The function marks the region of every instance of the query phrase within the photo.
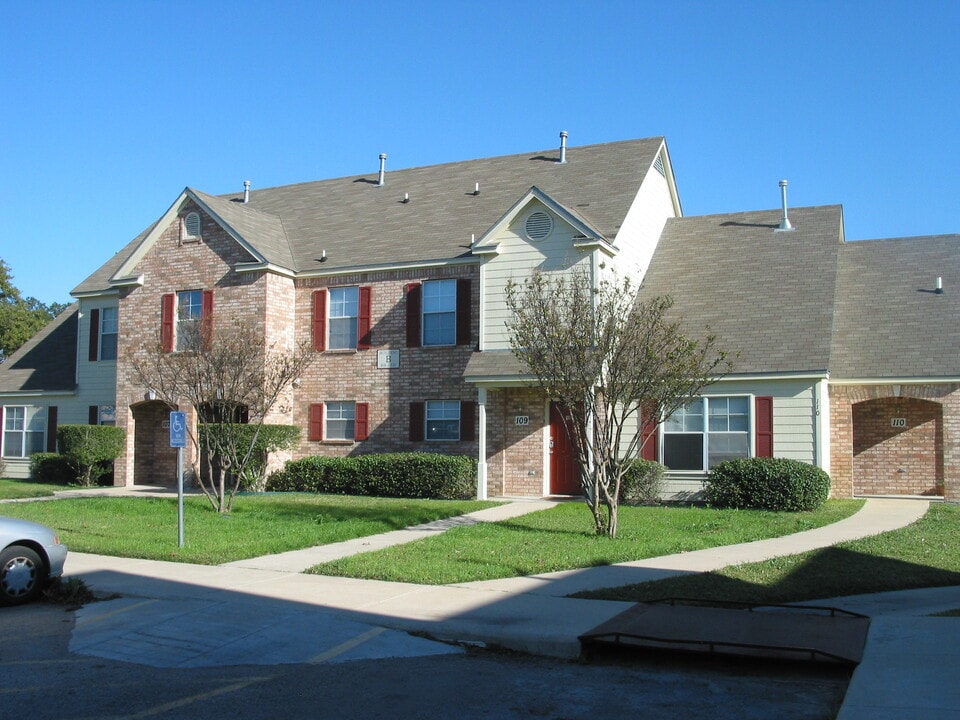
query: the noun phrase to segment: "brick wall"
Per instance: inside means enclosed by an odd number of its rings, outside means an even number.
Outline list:
[[[488,393],[487,410],[488,492],[491,497],[500,494],[505,496],[538,497],[544,495],[545,447],[547,434],[545,403],[541,392],[537,388],[499,389]],[[518,416],[529,417],[529,425],[517,425],[516,420]]]
[[[830,386],[831,418],[831,474],[834,496],[851,497],[855,494],[942,494],[947,500],[960,501],[960,384],[941,384]],[[891,427],[891,418],[903,418],[904,427]]]

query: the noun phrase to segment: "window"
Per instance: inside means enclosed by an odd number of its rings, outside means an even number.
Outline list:
[[[118,323],[118,312],[117,308],[105,308],[101,310],[100,320],[99,357],[100,360],[117,360]]]
[[[351,402],[328,402],[326,406],[326,425],[323,439],[332,440],[353,440],[355,433],[355,404]]]
[[[425,440],[460,440],[460,401],[427,401],[425,405],[426,423]]]
[[[44,451],[46,447],[45,440],[47,414],[45,407],[19,406],[8,406],[3,408],[3,424],[2,453],[4,457],[26,458],[35,453]]]
[[[192,290],[162,295],[161,304],[161,344],[165,352],[203,350],[209,340],[212,332],[213,312],[213,291]]]
[[[703,397],[690,401],[663,422],[663,463],[671,470],[705,471],[725,460],[736,458],[749,457],[750,409],[749,397]]]
[[[328,349],[352,349],[357,347],[358,333],[359,287],[349,287],[347,288],[330,288],[329,293],[329,334]]]
[[[335,401],[333,402],[311,404],[309,410],[309,418],[308,439],[315,441],[361,441],[367,439],[369,428],[369,404],[360,402]]]
[[[111,405],[90,405],[88,415],[88,424],[93,425],[99,425],[114,426],[116,422],[115,406]]]
[[[314,349],[318,351],[352,349],[370,349],[372,341],[371,330],[372,288],[368,286],[322,289],[314,292],[312,302],[312,327]]]
[[[423,282],[422,309],[423,316],[422,325],[422,346],[429,346],[452,345],[456,344],[457,295],[457,284],[455,279]]]

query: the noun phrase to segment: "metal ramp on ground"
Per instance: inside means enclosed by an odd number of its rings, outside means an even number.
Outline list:
[[[861,661],[870,621],[869,617],[835,608],[801,605],[770,605],[747,607],[735,604],[703,603],[680,598],[636,605],[579,637],[583,655],[588,658],[604,647],[633,648],[649,650],[662,650],[855,665]]]

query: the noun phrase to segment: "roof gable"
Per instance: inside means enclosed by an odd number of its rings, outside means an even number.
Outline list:
[[[70,392],[76,388],[76,362],[79,304],[74,302],[0,365],[0,393]]]

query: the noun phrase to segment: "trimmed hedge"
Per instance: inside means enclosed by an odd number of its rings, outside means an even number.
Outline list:
[[[643,505],[658,504],[666,469],[661,463],[650,460],[638,459],[631,462],[621,481],[619,502],[630,505]]]
[[[285,468],[270,475],[265,486],[268,491],[305,492],[403,498],[467,499],[476,497],[476,458],[424,453],[388,453],[336,458],[314,456],[287,462]]]
[[[30,458],[30,476],[32,480],[38,482],[68,485],[76,482],[76,472],[65,457],[56,453],[44,453],[33,453]]]
[[[799,461],[781,458],[750,458],[725,461],[714,467],[708,475],[705,495],[708,503],[716,507],[743,509],[764,509],[778,511],[808,511],[817,509],[827,500],[830,490],[830,476],[820,468]]]
[[[102,425],[78,425],[64,424],[57,428],[57,440],[60,453],[74,469],[76,482],[85,486],[95,485],[102,476],[112,471],[112,461],[123,452],[126,434],[122,428]]]

